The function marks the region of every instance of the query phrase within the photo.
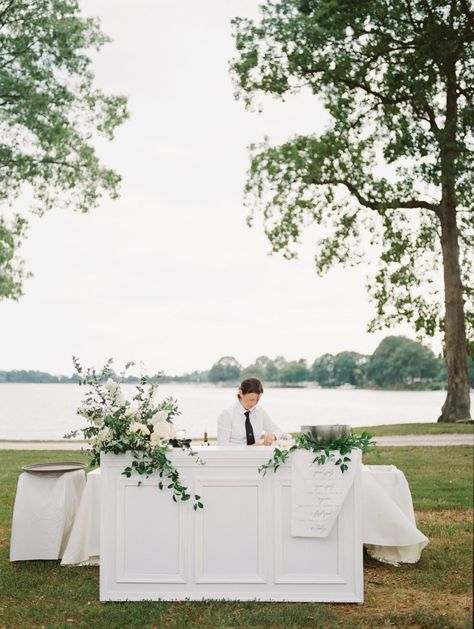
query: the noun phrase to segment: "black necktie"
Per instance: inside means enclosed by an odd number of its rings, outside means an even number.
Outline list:
[[[255,439],[252,426],[250,420],[249,415],[250,417],[250,411],[247,411],[244,413],[246,418],[245,425],[247,441],[247,445],[251,445],[255,444]]]

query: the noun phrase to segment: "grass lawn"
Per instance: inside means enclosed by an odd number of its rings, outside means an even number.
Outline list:
[[[408,423],[406,424],[380,425],[372,426],[354,427],[354,432],[359,434],[363,431],[367,431],[373,436],[395,436],[427,434],[435,435],[440,434],[474,434],[474,424],[440,423]]]
[[[405,472],[411,487],[419,528],[431,539],[419,563],[395,568],[365,557],[365,605],[334,604],[191,602],[99,603],[98,567],[61,567],[57,561],[38,561],[9,563],[8,558],[12,509],[18,476],[24,463],[82,459],[79,451],[22,451],[0,450],[0,628],[19,629],[30,627],[61,628],[87,627],[96,628],[201,628],[205,629],[276,628],[334,628],[343,627],[429,629],[472,628],[472,479],[473,467],[472,448],[468,446],[451,447],[380,448],[378,458],[374,453],[365,457],[365,463],[394,464]]]

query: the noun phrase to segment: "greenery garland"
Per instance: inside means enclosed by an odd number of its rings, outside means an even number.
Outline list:
[[[296,436],[295,443],[286,450],[275,447],[272,458],[266,463],[259,467],[259,471],[263,476],[270,469],[276,470],[287,461],[291,454],[297,450],[304,450],[312,452],[316,455],[312,462],[321,465],[328,461],[333,461],[340,469],[343,474],[346,471],[351,460],[348,455],[354,449],[358,449],[365,453],[369,451],[375,444],[372,440],[371,435],[364,431],[360,436],[355,435],[351,432],[349,436],[342,436],[323,444],[317,442],[314,436],[309,433],[302,433]],[[337,451],[340,456],[335,456]]]

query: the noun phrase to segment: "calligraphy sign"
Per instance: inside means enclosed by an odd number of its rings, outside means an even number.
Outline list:
[[[324,537],[328,536],[353,483],[357,466],[355,461],[350,462],[348,468],[343,474],[331,459],[322,465],[314,463],[315,453],[301,450],[294,453],[292,457],[292,497],[291,520],[291,535],[297,537]]]

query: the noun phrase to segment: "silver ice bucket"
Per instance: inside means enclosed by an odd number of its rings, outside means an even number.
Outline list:
[[[319,445],[323,445],[337,439],[350,436],[351,432],[351,426],[338,424],[334,425],[301,425],[301,432],[309,435],[313,441]]]

